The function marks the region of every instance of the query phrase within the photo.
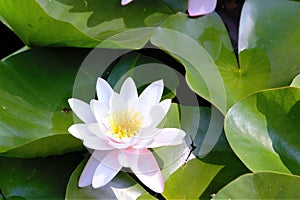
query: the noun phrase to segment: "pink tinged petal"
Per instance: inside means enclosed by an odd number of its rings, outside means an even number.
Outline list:
[[[146,147],[149,148],[154,148],[158,147],[167,146],[178,145],[182,143],[184,138],[186,134],[183,130],[174,128],[163,128],[165,129],[161,129],[154,139],[154,142],[148,146]]]
[[[100,78],[98,78],[96,86],[96,88],[98,100],[106,105],[108,105],[109,101],[110,98],[113,93],[113,89],[111,87],[104,79]]]
[[[110,150],[115,148],[113,147],[105,140],[103,140],[95,136],[91,137],[89,137],[85,139],[84,138],[83,145],[91,149],[98,150]]]
[[[86,103],[82,101],[77,99],[72,98],[68,100],[70,106],[73,111],[83,122],[88,123],[92,123],[96,122],[96,120],[90,108],[89,104]]]
[[[189,16],[198,16],[208,14],[214,11],[216,7],[217,1],[218,0],[189,0],[188,3],[188,10]]]
[[[99,161],[92,157],[91,156],[87,163],[81,175],[78,183],[78,187],[85,187],[92,184],[93,175],[99,163]]]
[[[120,93],[120,94],[124,100],[125,101],[136,100],[138,97],[137,89],[135,84],[132,78],[130,78],[130,77],[126,79],[121,88]]]
[[[131,167],[134,163],[137,163],[139,154],[139,150],[133,149],[134,148],[130,148],[123,150],[119,152],[119,154],[118,158],[120,163],[123,167],[127,167],[127,168]]]
[[[75,137],[79,139],[83,139],[94,135],[89,131],[88,126],[87,124],[75,124],[71,126],[68,129],[69,132]]]
[[[107,130],[107,129],[103,124],[93,123],[88,125],[88,129],[93,135],[98,137],[103,140],[107,140],[108,139],[105,133]]]
[[[100,162],[105,156],[108,153],[104,151],[94,151],[94,152],[91,157],[90,157],[83,170],[80,177],[78,184],[79,187],[85,187],[92,184],[93,175],[94,175],[96,169]]]
[[[116,175],[121,169],[122,167],[117,158],[118,156],[118,151],[110,151],[101,161],[97,167],[94,174],[92,182],[92,185],[94,188],[98,188],[103,186],[110,182]]]
[[[142,93],[139,97],[134,106],[136,111],[138,111],[146,115],[150,108],[152,108],[154,105],[159,103],[163,93],[164,85],[162,80],[158,80],[160,81],[156,81],[149,85]]]
[[[91,100],[90,105],[91,109],[93,113],[93,114],[98,122],[99,123],[103,123],[107,118],[109,114],[109,111],[108,104],[105,104],[99,101],[95,100]]]
[[[151,139],[138,140],[138,142],[136,144],[132,145],[132,148],[139,149],[147,148],[147,146],[148,146],[154,142],[154,139],[151,138]]]
[[[141,149],[139,152],[138,161],[131,166],[131,169],[134,173],[139,179],[144,184],[152,190],[158,193],[162,193],[164,189],[164,181],[159,167],[155,158],[152,153],[152,152],[147,149]]]
[[[133,1],[134,0],[123,0],[121,1],[121,5],[123,5],[123,6],[128,4],[129,3]]]

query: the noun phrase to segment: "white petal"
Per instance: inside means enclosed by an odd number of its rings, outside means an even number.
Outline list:
[[[85,139],[84,138],[83,145],[91,149],[98,150],[110,150],[115,148],[111,146],[108,142],[108,141],[100,139],[99,137],[93,136],[94,137],[89,137]]]
[[[155,136],[154,141],[151,145],[147,146],[147,148],[154,148],[163,146],[167,146],[178,145],[182,143],[184,138],[186,134],[183,130],[174,128],[163,128],[165,129],[161,129],[157,135]]]
[[[130,78],[130,77],[126,79],[121,88],[120,93],[120,94],[124,100],[124,101],[135,100],[138,98],[138,95],[136,86],[132,78]]]
[[[131,149],[126,149],[119,152],[119,156],[118,158],[120,163],[123,167],[127,167],[127,168],[131,167],[134,163],[137,163],[138,158],[139,154],[139,150],[134,149],[130,148]]]
[[[113,90],[109,84],[103,79],[102,78],[98,78],[96,86],[96,88],[98,100],[106,105],[108,105],[111,94],[112,96]]]
[[[83,139],[89,137],[89,136],[93,136],[93,134],[89,131],[88,126],[87,124],[75,124],[71,126],[68,129],[69,132],[75,137],[79,139]]]
[[[120,143],[112,141],[107,142],[110,144],[108,145],[110,145],[114,148],[119,149],[123,149],[128,148],[132,144],[130,140],[128,140],[128,141],[124,143]]]
[[[95,116],[96,120],[100,123],[104,123],[102,122],[108,117],[109,113],[109,111],[108,104],[105,104],[99,101],[95,100],[91,100],[90,105],[92,111],[94,116]]]
[[[97,188],[101,187],[105,185],[112,180],[121,169],[122,167],[119,162],[117,158],[118,156],[118,151],[111,151],[102,159],[95,171],[92,182],[92,186],[95,188]]]
[[[147,87],[142,93],[139,97],[134,106],[136,111],[140,112],[144,114],[148,112],[150,108],[152,108],[154,105],[159,103],[162,96],[164,87],[162,79],[158,81],[154,82]]]
[[[72,98],[68,100],[69,104],[73,111],[83,122],[88,123],[92,123],[96,122],[96,120],[90,108],[89,104],[86,103],[80,100],[73,98]]]
[[[171,103],[171,99],[167,99],[163,101],[156,105],[151,108],[148,115],[146,115],[144,121],[143,119],[143,123],[142,127],[157,127],[157,126],[163,119],[166,115],[170,107]]]
[[[134,0],[123,0],[121,1],[121,5],[123,5],[123,6],[128,4],[129,3],[133,1]]]
[[[137,140],[139,141],[135,144],[131,146],[136,149],[140,149],[145,148],[154,142],[154,139],[152,138],[150,139],[143,139]]]
[[[163,107],[163,109],[166,115],[171,105],[171,99],[166,99],[162,101],[157,105],[160,106],[162,109]]]
[[[97,167],[100,162],[104,157],[107,153],[108,152],[100,151],[95,151],[89,159],[84,168],[81,174],[78,184],[79,187],[85,187],[92,184],[92,182],[93,176]]]
[[[126,111],[127,113],[127,104],[119,94],[115,93],[112,94],[110,105],[111,104],[111,110],[114,114],[118,114],[117,113]]]
[[[147,128],[142,128],[139,133],[135,136],[131,137],[134,138],[136,140],[142,140],[151,139],[157,135],[159,130],[161,130],[153,127],[145,127]]]
[[[107,130],[107,128],[101,124],[99,123],[100,124],[96,123],[93,123],[88,125],[88,130],[93,134],[103,140],[107,140],[107,137],[105,133]]]
[[[137,163],[136,164],[131,166],[132,171],[133,171],[138,178],[148,187],[152,190],[158,193],[162,193],[164,189],[164,181],[159,167],[155,158],[152,153],[152,152],[147,149],[141,149],[140,152]]]
[[[217,3],[217,0],[189,0],[188,3],[188,12],[190,16],[198,16],[208,14],[214,11]]]

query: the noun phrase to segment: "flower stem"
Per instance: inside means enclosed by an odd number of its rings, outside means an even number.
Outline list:
[[[6,199],[0,187],[0,195],[3,200],[7,200]]]

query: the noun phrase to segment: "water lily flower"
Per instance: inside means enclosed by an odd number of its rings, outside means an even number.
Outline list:
[[[214,11],[216,7],[217,1],[218,0],[189,0],[188,3],[188,12],[189,16],[193,16],[191,17],[205,15],[210,13]],[[133,1],[134,0],[122,0],[121,3],[121,5],[126,5]]]
[[[193,16],[191,17],[205,15],[210,13],[214,11],[216,7],[217,1],[218,0],[189,0],[188,3],[188,12],[189,16]]]
[[[80,177],[78,187],[84,187],[91,185],[95,188],[102,187],[112,180],[115,176],[123,167],[128,168],[147,186],[155,192],[161,193],[164,188],[164,181],[158,163],[149,148],[153,148],[181,144],[186,134],[182,130],[174,128],[157,128],[167,113],[171,104],[171,100],[167,99],[160,102],[164,87],[162,79],[151,84],[138,96],[136,85],[131,78],[126,79],[121,88],[120,93],[114,92],[110,85],[102,78],[98,78],[96,88],[98,100],[92,99],[89,104],[74,98],[69,99],[69,104],[74,112],[84,123],[72,125],[68,130],[74,136],[82,140],[84,145],[89,149],[94,150],[83,171]]]
[[[128,4],[134,0],[122,0],[121,2],[121,6],[122,4],[123,6]]]

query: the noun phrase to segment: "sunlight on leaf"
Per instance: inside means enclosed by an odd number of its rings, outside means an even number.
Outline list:
[[[268,170],[287,173],[300,174],[300,144],[299,146],[300,136],[299,116],[300,110],[300,88],[288,88],[273,89],[256,93],[244,99],[231,108],[225,119],[225,131],[229,142],[234,151],[247,167],[254,172]]]

